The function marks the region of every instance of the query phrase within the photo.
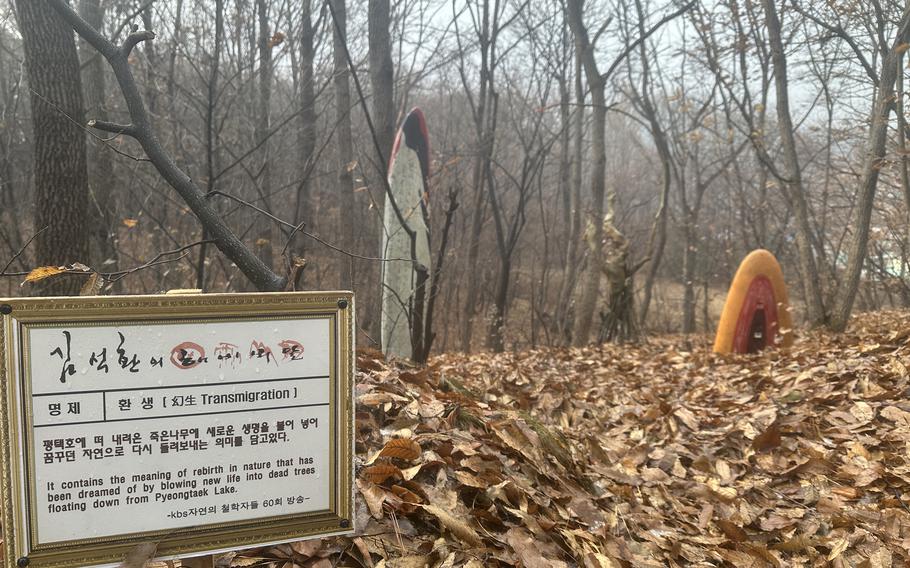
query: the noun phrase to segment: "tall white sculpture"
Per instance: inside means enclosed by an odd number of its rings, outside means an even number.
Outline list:
[[[412,358],[411,327],[425,317],[430,283],[426,279],[422,291],[418,291],[419,280],[417,267],[422,267],[428,276],[432,268],[429,242],[428,215],[429,142],[425,119],[420,109],[415,108],[407,116],[397,134],[389,163],[388,177],[392,198],[386,197],[383,228],[382,255],[385,260],[382,271],[381,340],[383,352],[387,355]],[[418,296],[423,297],[422,305],[416,305]]]

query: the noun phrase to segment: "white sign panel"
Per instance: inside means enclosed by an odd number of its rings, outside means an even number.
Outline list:
[[[104,317],[103,299],[88,307],[93,316],[45,319],[10,300],[11,313],[6,318],[9,371],[15,376],[15,397],[8,398],[19,420],[10,425],[20,452],[10,477],[18,478],[16,558],[28,557],[32,566],[39,566],[43,550],[58,558],[102,541],[143,542],[194,529],[206,537],[173,545],[174,553],[273,542],[350,529],[350,438],[350,416],[339,416],[342,407],[350,414],[350,339],[349,294],[339,300],[298,294],[258,295],[264,304],[244,306],[241,313],[229,313],[208,301],[186,317],[155,313],[139,299],[136,317]],[[263,521],[283,521],[280,531],[264,527]],[[192,303],[192,298],[182,297],[169,303]],[[40,300],[46,317],[50,300]],[[227,529],[221,540],[211,533]],[[234,297],[222,297],[227,308]],[[313,520],[326,528],[314,529]]]

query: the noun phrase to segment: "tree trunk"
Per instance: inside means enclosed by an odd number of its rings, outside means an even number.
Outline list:
[[[796,239],[798,258],[802,279],[809,325],[816,326],[824,324],[826,316],[819,276],[813,252],[812,230],[809,215],[809,210],[804,191],[789,104],[787,66],[781,35],[781,25],[777,14],[774,0],[763,0],[775,79],[778,126],[782,143],[785,179],[781,180],[791,209],[796,219]]]
[[[116,245],[117,228],[118,224],[115,219],[117,208],[117,193],[112,190],[112,172],[113,166],[110,150],[102,143],[95,141],[88,147],[88,166],[90,185],[90,201],[89,205],[91,242],[90,247],[91,267],[116,272],[118,264],[118,253]],[[104,58],[82,39],[79,43],[79,49],[84,90],[85,114],[91,119],[108,120],[105,104],[106,93],[105,89]],[[79,8],[80,14],[90,24],[97,29],[103,29],[104,11],[98,0],[80,0]]]
[[[341,230],[343,247],[347,252],[353,252],[354,244],[354,229],[355,223],[351,222],[355,209],[352,171],[354,167],[351,115],[351,99],[348,68],[345,54],[347,33],[346,0],[331,0],[336,21],[333,30],[333,55],[336,116],[338,191],[339,203],[337,227]],[[352,289],[355,277],[353,260],[345,256],[341,256],[341,286],[345,289]]]
[[[295,222],[307,222],[308,230],[312,231],[316,228],[312,224],[316,217],[313,213],[312,189],[313,185],[311,178],[315,159],[316,133],[314,63],[315,55],[314,38],[315,34],[312,22],[312,0],[303,0],[302,5],[300,43],[300,69],[299,100],[300,110],[298,134],[299,161],[298,170],[300,181],[297,192]],[[298,249],[301,255],[306,255],[302,244]]]
[[[477,313],[477,305],[480,298],[480,276],[478,265],[481,235],[487,202],[486,187],[492,154],[495,132],[494,127],[488,125],[488,115],[497,113],[491,98],[494,63],[490,58],[493,48],[490,25],[490,1],[484,1],[482,6],[483,14],[478,37],[479,45],[480,67],[477,101],[473,116],[478,149],[472,175],[472,185],[475,190],[474,205],[468,251],[468,281],[461,333],[461,349],[466,352],[470,351],[473,331],[473,316]],[[465,90],[470,89],[469,85],[465,84]]]
[[[897,73],[902,72],[900,68],[901,56],[905,48],[904,44],[910,41],[910,8],[906,8],[899,25],[895,41],[882,62],[879,84],[872,111],[871,126],[862,179],[858,195],[858,201],[852,226],[854,230],[849,244],[846,271],[831,314],[829,326],[833,331],[842,331],[846,328],[859,286],[867,248],[872,211],[879,173],[883,163],[887,141],[889,116],[894,106],[894,89]]]
[[[557,331],[565,343],[570,343],[572,327],[570,315],[572,311],[572,298],[577,285],[579,269],[578,254],[581,235],[581,188],[583,184],[584,107],[585,95],[581,77],[582,71],[580,57],[577,52],[574,57],[575,67],[574,85],[575,97],[575,109],[569,112],[570,103],[568,85],[561,89],[561,95],[565,100],[561,104],[562,127],[564,131],[562,144],[566,145],[562,151],[566,162],[565,175],[560,177],[564,185],[564,197],[566,241],[566,256],[562,280],[557,301],[558,310],[556,315]]]
[[[88,199],[88,185],[85,134],[80,126],[85,122],[79,62],[72,29],[48,3],[31,0],[15,0],[19,26],[22,37],[29,85],[34,143],[35,217],[36,231],[48,226],[37,238],[37,263],[41,265],[61,265],[89,260],[89,231],[85,230]],[[43,287],[40,292],[46,295],[77,294],[82,284],[82,278],[60,278]]]
[[[272,49],[272,39],[269,20],[267,0],[257,0],[259,63],[257,121],[254,135],[256,144],[260,146],[261,166],[256,179],[263,210],[272,213],[271,155],[269,137],[271,126],[271,86],[273,74]],[[262,260],[269,267],[275,267],[274,251],[277,243],[275,242],[279,234],[271,220],[260,218],[256,221],[260,228],[258,242]]]
[[[504,333],[505,320],[511,274],[511,258],[501,258],[501,264],[494,299],[493,312],[489,324],[487,345],[493,352],[500,353],[505,350]]]
[[[368,11],[368,24],[370,75],[372,90],[372,116],[381,155],[376,156],[377,164],[376,170],[378,175],[387,175],[388,166],[395,135],[397,115],[394,100],[394,70],[392,58],[390,33],[391,23],[390,0],[369,0]],[[372,243],[381,242],[382,223],[379,215],[368,215],[364,228],[368,242]],[[378,310],[370,309],[363,312],[363,324],[374,338],[381,332],[381,315]],[[370,295],[382,293],[373,286],[381,287],[381,272],[375,264],[364,266],[369,275]],[[377,211],[384,211],[384,192],[380,192],[377,201]],[[377,305],[369,303],[369,308]],[[382,187],[380,182],[375,186]]]
[[[390,0],[369,0],[369,11],[368,20],[370,74],[372,89],[372,117],[376,131],[384,163],[380,165],[384,170],[387,166],[395,134],[396,113],[394,103],[394,70],[391,51],[390,28]]]
[[[215,45],[211,56],[209,80],[207,87],[206,111],[205,120],[206,168],[206,191],[211,193],[215,188],[215,179],[217,174],[218,148],[218,132],[215,121],[216,102],[218,95],[218,84],[222,46],[224,37],[224,0],[216,0],[215,11]],[[205,290],[205,271],[207,256],[207,244],[203,243],[200,248],[196,272],[196,289]],[[203,240],[208,240],[208,235],[204,229],[202,235]]]
[[[473,184],[475,192],[471,225],[471,231],[469,235],[467,278],[468,277],[465,306],[462,323],[460,341],[460,347],[462,351],[467,352],[471,351],[471,340],[473,333],[473,317],[477,312],[477,305],[479,297],[479,290],[480,276],[478,268],[478,264],[480,245],[480,236],[482,229],[486,202],[483,185],[482,167],[479,163],[480,157],[474,169]]]
[[[586,345],[590,338],[594,313],[596,308],[600,290],[601,273],[603,264],[604,218],[604,203],[606,180],[606,157],[605,134],[606,119],[605,82],[598,69],[593,49],[583,23],[581,0],[569,0],[566,4],[571,28],[575,37],[577,51],[581,54],[582,60],[590,91],[593,105],[591,186],[592,200],[588,214],[586,230],[589,242],[589,261],[583,285],[581,297],[576,308],[573,341],[576,346]]]
[[[641,109],[647,120],[657,150],[661,165],[661,194],[649,241],[649,265],[644,284],[639,323],[644,328],[652,297],[654,286],[666,246],[669,202],[669,197],[672,181],[672,156],[666,134],[660,123],[658,114],[654,104],[651,89],[650,70],[644,41],[640,47],[642,67],[642,76]],[[638,3],[640,19],[642,10]],[[644,27],[640,22],[640,30]]]
[[[905,107],[904,102],[904,72],[900,71],[897,76],[896,111],[898,122],[898,141],[900,153],[900,177],[905,209],[905,217],[907,224],[904,234],[904,243],[902,247],[902,261],[900,278],[903,279],[906,275],[908,267],[908,257],[907,250],[910,245],[910,158],[907,153],[907,134],[908,126],[904,111]],[[903,56],[899,67],[903,70]],[[906,292],[906,286],[901,288]]]
[[[696,307],[697,300],[695,290],[695,266],[697,258],[697,248],[696,221],[691,212],[685,213],[684,228],[683,277],[684,294],[683,299],[683,318],[682,333],[689,334],[696,332]]]

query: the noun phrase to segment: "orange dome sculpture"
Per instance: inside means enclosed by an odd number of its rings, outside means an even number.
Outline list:
[[[766,250],[758,249],[747,255],[738,268],[732,283],[720,318],[713,350],[718,353],[755,353],[767,347],[791,345],[793,340],[792,324],[786,286],[780,266],[773,254]]]

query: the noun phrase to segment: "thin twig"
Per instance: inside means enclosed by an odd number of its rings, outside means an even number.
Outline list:
[[[71,116],[56,104],[33,89],[29,87],[30,92],[57,111],[69,121],[76,125],[85,132],[109,149],[122,156],[138,162],[150,162],[150,159],[135,156],[120,150],[110,143],[111,139],[100,136],[90,128],[98,124],[110,124],[93,120],[89,121],[88,125],[82,124]],[[130,135],[132,134],[126,130],[120,131],[116,131],[108,129],[103,129],[99,127],[99,129],[118,134],[122,133]],[[133,128],[130,126],[125,129]]]
[[[125,270],[107,273],[99,273],[112,283],[141,270],[162,264],[179,261],[187,256],[186,251],[197,246],[214,243],[214,239],[206,239],[185,245],[176,249],[159,253],[151,260],[141,265]],[[184,253],[180,257],[171,259],[164,259],[164,257]]]
[[[292,229],[289,240],[297,231],[325,246],[349,257],[364,260],[382,262],[398,261],[405,262],[413,262],[409,259],[399,258],[386,258],[365,256],[350,252],[330,243],[319,237],[302,229],[304,223],[296,225],[279,218],[259,207],[249,202],[238,197],[219,190],[214,190],[207,193],[206,197],[219,195],[228,198],[243,206],[250,208],[267,217],[280,225]]]
[[[13,255],[0,272],[0,276],[5,276],[7,275],[6,271],[17,258],[22,255],[26,248],[42,233],[49,228],[49,225],[43,228],[30,237],[26,243]]]

